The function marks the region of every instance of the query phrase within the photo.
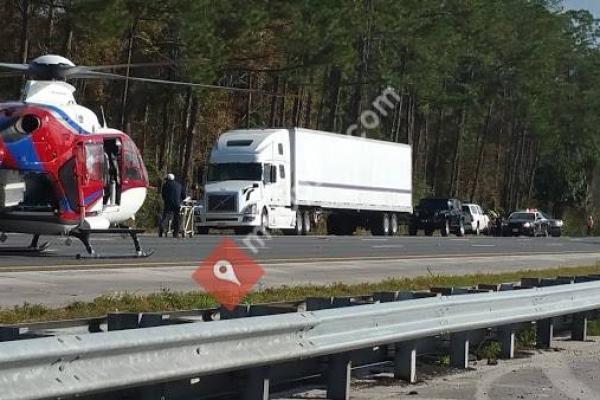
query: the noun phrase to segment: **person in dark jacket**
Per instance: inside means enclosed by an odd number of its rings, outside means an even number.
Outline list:
[[[166,236],[169,228],[169,223],[171,220],[173,235],[176,239],[179,235],[180,226],[180,206],[185,197],[182,186],[179,182],[176,181],[173,174],[168,174],[162,188],[162,197],[164,205],[163,211],[159,227],[159,237]]]

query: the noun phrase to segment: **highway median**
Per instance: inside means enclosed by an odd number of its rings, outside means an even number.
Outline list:
[[[377,292],[396,291],[413,291],[428,290],[434,287],[472,287],[479,284],[494,284],[517,282],[522,278],[551,278],[559,276],[574,276],[600,274],[600,264],[589,266],[557,268],[541,270],[525,270],[507,273],[493,274],[473,274],[457,276],[428,275],[414,278],[389,278],[375,283],[351,284],[336,283],[328,285],[281,286],[254,291],[243,299],[242,304],[257,304],[300,301],[310,297],[329,297],[362,296]],[[212,296],[200,291],[182,292],[174,292],[166,290],[151,294],[140,294],[123,292],[115,293],[107,293],[89,302],[74,302],[63,307],[53,307],[37,304],[26,303],[10,308],[0,308],[0,324],[15,324],[29,322],[39,322],[104,316],[109,313],[118,312],[163,312],[214,308],[219,306]],[[595,324],[591,324],[590,329],[595,330]]]

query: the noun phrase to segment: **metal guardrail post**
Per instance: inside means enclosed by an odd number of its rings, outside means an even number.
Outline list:
[[[394,361],[394,378],[397,379],[403,380],[409,383],[416,383],[417,379],[416,365],[417,353],[417,341],[410,341],[406,342],[401,342],[396,344],[396,347]]]
[[[242,400],[269,400],[270,388],[269,367],[259,367],[257,368],[253,368],[247,371],[246,380],[242,395]]]
[[[450,364],[452,368],[466,369],[468,368],[469,356],[469,347],[470,343],[469,336],[469,332],[460,332],[451,334],[450,343]]]
[[[398,300],[398,292],[390,291],[392,292],[377,292],[373,294],[373,299],[375,302],[386,303],[396,301]]]
[[[547,318],[536,322],[536,347],[540,349],[546,349],[552,346],[554,326],[553,319],[551,318]]]
[[[329,367],[327,379],[327,398],[331,400],[349,400],[350,395],[351,371],[352,362],[349,353],[343,353],[329,356]]]
[[[313,311],[317,310],[328,309],[332,307],[332,302],[334,300],[330,297],[310,297],[305,300],[306,306],[306,311]]]
[[[19,336],[20,335],[20,331],[18,327],[2,326],[0,326],[0,342],[16,340]]]
[[[500,356],[503,359],[513,359],[515,355],[516,339],[516,333],[518,326],[516,325],[507,325],[498,329],[497,334],[501,349]]]
[[[588,313],[579,313],[574,315],[573,314],[573,318],[571,332],[571,336],[572,340],[579,341],[587,341],[587,331]]]
[[[142,328],[151,327],[161,326],[169,319],[167,315],[160,313],[143,313],[139,319],[138,327]]]
[[[107,323],[109,331],[113,331],[129,329],[134,329],[138,328],[139,318],[139,313],[109,313],[107,316]]]

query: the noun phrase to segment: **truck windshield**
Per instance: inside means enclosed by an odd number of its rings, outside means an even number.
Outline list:
[[[262,165],[259,163],[221,163],[219,164],[210,164],[208,170],[207,182],[212,182],[237,180],[244,181],[262,181]]]

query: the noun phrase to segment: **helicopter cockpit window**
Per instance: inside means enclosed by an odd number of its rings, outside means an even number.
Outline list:
[[[124,141],[124,154],[123,158],[124,162],[123,169],[123,179],[130,180],[144,180],[143,173],[143,167],[140,162],[137,149],[133,143],[127,140],[128,141]]]
[[[89,180],[103,181],[104,165],[104,151],[102,143],[88,143],[85,145],[86,159],[86,168]]]

